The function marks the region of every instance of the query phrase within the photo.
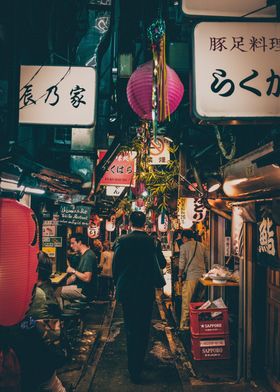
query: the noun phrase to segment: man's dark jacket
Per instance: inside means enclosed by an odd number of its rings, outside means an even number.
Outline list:
[[[156,255],[156,248],[153,239],[146,234],[146,232],[138,230],[135,230],[130,233],[120,238],[117,244],[113,260],[113,276],[116,287],[116,299],[122,302],[139,300],[154,297],[155,287],[162,287],[165,283],[160,271]]]

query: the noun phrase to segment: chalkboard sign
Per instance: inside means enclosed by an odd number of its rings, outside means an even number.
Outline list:
[[[88,226],[89,224],[90,215],[91,211],[91,207],[87,206],[78,206],[65,204],[60,206],[59,220],[59,224],[71,225],[84,226]]]

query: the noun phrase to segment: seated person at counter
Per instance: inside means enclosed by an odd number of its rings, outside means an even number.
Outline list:
[[[72,235],[70,241],[70,245],[74,252],[78,252],[81,256],[77,270],[69,266],[66,272],[70,275],[66,282],[66,286],[59,287],[56,291],[56,295],[60,305],[61,309],[63,309],[63,304],[64,300],[69,301],[76,299],[87,300],[85,299],[92,300],[96,294],[97,290],[97,261],[94,253],[88,245],[87,237],[79,233]]]
[[[55,292],[52,286],[51,282],[50,277],[52,273],[52,262],[48,255],[44,252],[40,251],[38,254],[38,280],[36,289],[34,297],[28,313],[30,315],[35,319],[40,319],[55,318],[59,317],[60,313],[60,308],[55,296]]]

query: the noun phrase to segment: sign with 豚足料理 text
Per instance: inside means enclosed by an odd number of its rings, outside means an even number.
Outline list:
[[[124,151],[126,152],[119,153],[111,164],[108,168],[101,180],[100,185],[120,186],[121,187],[130,186],[135,187],[136,156],[136,152],[132,151]],[[105,155],[107,150],[100,150],[98,154],[99,162]]]
[[[87,206],[78,206],[70,204],[64,204],[60,206],[59,220],[59,224],[71,225],[82,226],[88,226],[89,224],[91,209],[91,207]]]
[[[280,64],[279,60],[280,52],[280,23],[272,23],[250,22],[206,22],[198,23],[194,30],[194,63],[193,70],[194,84],[194,105],[193,109],[196,116],[201,119],[223,120],[227,119],[273,118],[280,117]]]
[[[269,6],[267,0],[222,0],[182,0],[182,8],[184,13],[188,15],[207,16],[242,17],[250,13],[250,17],[277,17],[276,5]]]
[[[19,111],[19,122],[22,124],[48,124],[81,127],[88,127],[94,125],[95,115],[96,75],[96,70],[91,67],[51,66],[33,66],[22,65],[20,72]]]

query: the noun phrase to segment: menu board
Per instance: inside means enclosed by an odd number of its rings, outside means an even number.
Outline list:
[[[91,207],[87,206],[77,206],[70,204],[64,204],[60,206],[59,219],[59,224],[71,225],[82,226],[88,226],[89,224],[91,209]]]

